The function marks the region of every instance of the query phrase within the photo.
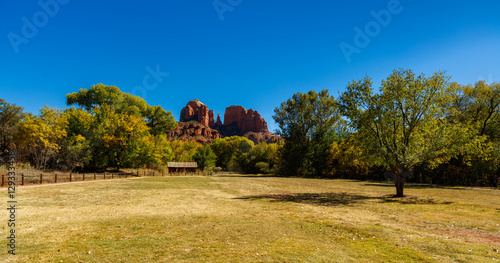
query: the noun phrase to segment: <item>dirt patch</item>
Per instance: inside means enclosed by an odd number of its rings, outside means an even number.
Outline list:
[[[500,235],[496,235],[484,233],[479,232],[479,230],[437,230],[439,231],[447,234],[453,236],[468,237],[473,239],[469,241],[471,241],[477,243],[483,243],[493,245],[500,246]]]

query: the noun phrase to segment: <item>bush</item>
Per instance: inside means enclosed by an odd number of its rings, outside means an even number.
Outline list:
[[[257,162],[255,166],[257,170],[261,173],[269,173],[269,164],[265,162]]]

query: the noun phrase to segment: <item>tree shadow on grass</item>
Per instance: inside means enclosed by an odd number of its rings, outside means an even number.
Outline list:
[[[213,176],[220,177],[235,177],[252,178],[265,178],[276,177],[280,177],[272,174],[236,174],[218,174]]]
[[[448,186],[442,185],[426,184],[408,183],[410,184],[405,184],[404,188],[407,189],[428,189],[432,188],[443,189],[464,190],[467,190],[467,188],[462,186]],[[392,183],[365,183],[364,186],[373,186],[386,187],[390,187],[394,188],[396,186]]]
[[[249,200],[267,200],[271,202],[290,202],[308,204],[320,206],[335,206],[360,204],[369,201],[373,202],[386,203],[415,204],[450,204],[452,202],[436,200],[432,198],[424,198],[416,196],[411,196],[400,198],[392,196],[394,195],[378,196],[371,196],[347,193],[288,193],[284,194],[270,194],[247,196],[239,197],[234,199]]]
[[[259,199],[268,200],[272,202],[288,202],[303,203],[324,206],[328,206],[347,205],[351,204],[356,203],[363,200],[371,199],[371,197],[361,195],[342,193],[291,193],[287,194],[271,194],[248,196],[240,197],[235,199],[252,200],[257,200]]]
[[[412,204],[422,204],[443,205],[451,204],[454,202],[442,200],[438,200],[431,197],[409,196],[402,197],[397,197],[393,195],[388,195],[380,197],[381,202],[388,203]]]

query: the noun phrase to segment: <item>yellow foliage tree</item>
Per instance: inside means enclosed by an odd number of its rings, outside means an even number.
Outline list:
[[[38,116],[31,114],[26,115],[24,119],[18,125],[19,132],[16,140],[18,148],[27,155],[28,160],[38,168],[46,168],[50,159],[55,157],[60,150],[63,139],[67,136],[66,129],[68,122],[65,115],[60,112],[59,110],[46,106],[40,110],[40,115]]]

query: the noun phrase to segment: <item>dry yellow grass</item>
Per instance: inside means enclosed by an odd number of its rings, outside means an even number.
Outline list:
[[[214,177],[175,177],[126,179],[33,187],[17,188],[17,195],[20,208],[17,212],[17,256],[8,256],[6,245],[0,253],[1,262],[498,262],[500,257],[500,191],[492,189],[452,188],[411,185],[406,189],[407,198],[398,199],[389,197],[395,192],[391,184],[353,181],[247,176],[218,176]],[[0,216],[6,220],[0,226],[0,236],[7,237],[7,212],[3,208]],[[7,193],[0,190],[3,202],[6,207]]]

